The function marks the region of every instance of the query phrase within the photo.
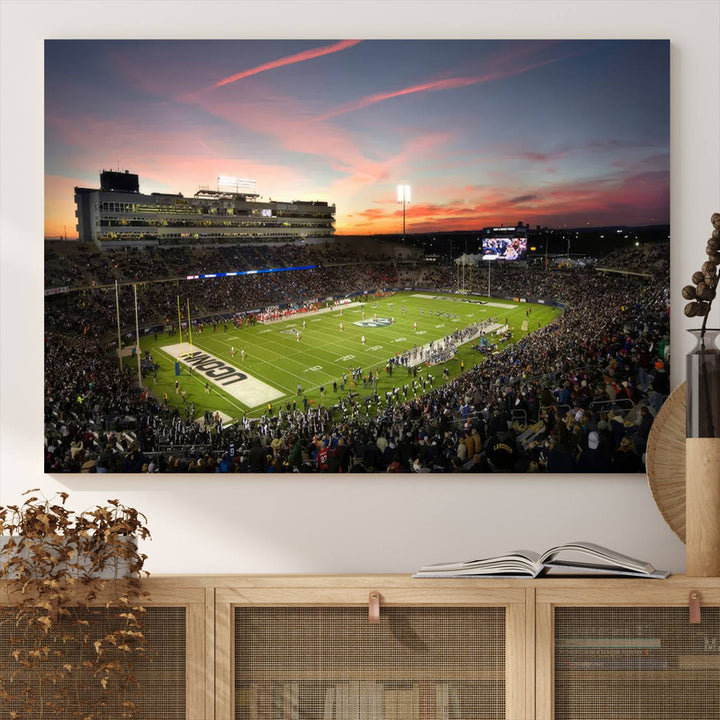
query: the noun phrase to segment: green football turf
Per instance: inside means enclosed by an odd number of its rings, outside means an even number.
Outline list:
[[[515,306],[511,309],[461,302],[464,296],[429,293],[400,292],[381,298],[368,297],[360,306],[335,309],[319,314],[303,313],[286,320],[235,329],[231,323],[225,333],[221,322],[214,333],[212,324],[205,325],[203,333],[192,331],[193,349],[207,352],[257,379],[283,391],[283,396],[272,402],[274,412],[295,400],[302,409],[302,396],[296,395],[299,383],[312,406],[333,407],[349,390],[362,396],[374,393],[370,385],[364,390],[362,381],[352,386],[350,368],[361,367],[363,375],[380,373],[377,392],[384,401],[385,391],[411,383],[405,367],[396,368],[391,378],[385,370],[388,359],[397,353],[441,339],[455,330],[489,318],[501,324],[507,320],[514,331],[512,344],[528,334],[522,330],[523,321],[528,320],[529,333],[548,323],[560,313],[559,309],[547,306],[493,299],[489,301]],[[195,413],[199,418],[207,408],[237,419],[246,412],[252,417],[267,412],[267,403],[248,408],[219,387],[211,385],[210,395],[205,393],[205,379],[193,374],[182,362],[180,378],[175,377],[175,361],[162,347],[181,342],[177,332],[173,335],[146,336],[141,343],[142,352],[148,348],[159,366],[156,380],[150,375],[144,379],[145,386],[160,399],[167,392],[169,405],[183,408],[182,397],[175,392],[175,380],[185,390],[187,403],[195,402]],[[459,346],[457,357],[447,363],[450,380],[460,373],[462,360],[466,370],[483,360],[484,355],[471,348],[475,341]],[[359,327],[353,323],[361,320],[363,311],[367,321],[374,317],[395,319],[395,323],[382,327]],[[417,372],[431,372],[436,387],[444,381],[443,364],[429,368],[420,365]],[[343,393],[339,387],[343,372],[349,376]],[[338,383],[338,393],[333,393],[333,379]],[[299,330],[302,339],[296,340],[294,330]],[[325,397],[321,399],[320,386],[325,387]],[[235,356],[231,356],[231,346],[237,350]],[[245,350],[245,360],[241,360],[241,349]],[[137,363],[126,358],[134,369]],[[413,297],[421,294],[433,297]],[[183,341],[189,341],[185,331]]]

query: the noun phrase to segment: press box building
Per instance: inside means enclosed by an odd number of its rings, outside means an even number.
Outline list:
[[[241,190],[239,186],[230,191],[201,189],[191,197],[175,194],[158,193],[144,194],[140,192],[138,174],[103,170],[100,174],[100,189],[75,187],[75,198],[78,236],[81,242],[93,242],[100,250],[146,246],[193,244],[226,244],[242,242],[285,242],[309,238],[331,237],[334,232],[335,206],[322,201],[264,201],[254,192]]]

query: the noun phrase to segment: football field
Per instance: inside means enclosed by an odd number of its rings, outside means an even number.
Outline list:
[[[272,406],[273,412],[295,402],[298,408],[323,406],[332,407],[350,392],[361,396],[385,393],[412,382],[405,367],[396,367],[391,375],[387,370],[388,360],[416,347],[427,352],[429,344],[480,321],[488,321],[490,342],[497,342],[500,349],[552,321],[561,311],[554,307],[497,299],[423,292],[400,292],[382,297],[367,296],[348,305],[297,314],[287,319],[252,325],[245,323],[240,327],[206,324],[202,331],[172,335],[146,336],[141,342],[141,351],[149,350],[158,366],[156,377],[149,373],[144,380],[146,387],[161,399],[165,393],[169,405],[181,408],[194,402],[196,418],[207,410],[221,413],[227,420],[237,420],[245,414],[258,417]],[[472,348],[477,339],[458,346],[456,358],[429,368],[418,361],[419,374],[432,373],[434,386],[446,381],[442,368],[447,367],[449,380],[461,372],[461,361],[467,370],[486,356]],[[493,331],[508,324],[513,333],[511,340],[501,344]],[[370,372],[379,379],[375,388],[369,380]],[[353,382],[351,370],[361,368],[359,376]],[[179,362],[180,376],[175,375],[175,364]]]

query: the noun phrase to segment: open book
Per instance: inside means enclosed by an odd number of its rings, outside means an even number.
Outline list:
[[[667,571],[657,570],[648,562],[636,559],[591,542],[577,541],[552,548],[541,554],[526,550],[517,550],[501,556],[457,563],[443,563],[424,566],[412,577],[421,578],[446,577],[533,577],[552,575],[576,576],[581,575],[612,575],[649,578],[666,578],[671,574]]]

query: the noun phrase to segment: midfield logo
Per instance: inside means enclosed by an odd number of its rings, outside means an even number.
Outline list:
[[[370,319],[366,320],[356,321],[353,324],[360,327],[381,327],[388,326],[392,324],[391,320],[387,318],[378,318],[376,319]]]

